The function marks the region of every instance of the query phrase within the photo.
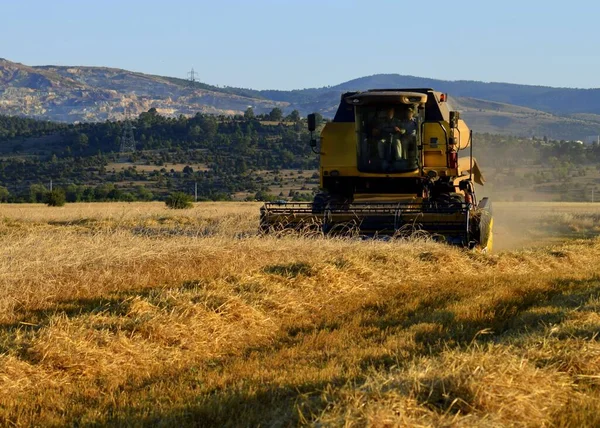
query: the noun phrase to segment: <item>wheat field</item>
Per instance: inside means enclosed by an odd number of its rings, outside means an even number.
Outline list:
[[[582,204],[497,204],[497,252],[488,255],[470,252],[421,239],[382,242],[295,236],[257,237],[258,203],[202,203],[189,210],[169,211],[160,203],[108,204],[73,204],[58,208],[35,205],[0,205],[2,246],[0,264],[0,425],[10,426],[116,425],[121,426],[459,426],[600,426],[600,270],[599,207]]]

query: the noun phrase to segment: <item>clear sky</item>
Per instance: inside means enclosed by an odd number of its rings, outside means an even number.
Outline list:
[[[354,78],[380,73],[395,73],[449,80],[478,80],[580,88],[600,87],[600,1],[510,0],[497,1],[307,0],[194,0],[143,0],[0,0],[0,57],[30,65],[88,65],[117,67],[140,72],[185,78],[192,66],[198,73],[199,81],[211,84],[266,89],[293,89],[334,85]]]

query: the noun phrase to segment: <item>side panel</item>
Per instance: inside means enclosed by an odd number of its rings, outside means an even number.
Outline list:
[[[321,154],[320,161],[322,178],[325,171],[337,170],[339,174],[344,176],[353,175],[358,175],[357,164],[357,155],[355,126],[354,122],[339,123],[331,122],[326,124],[321,133]]]
[[[423,128],[423,145],[424,161],[423,163],[424,169],[431,168],[446,168],[447,164],[448,122],[425,122]]]

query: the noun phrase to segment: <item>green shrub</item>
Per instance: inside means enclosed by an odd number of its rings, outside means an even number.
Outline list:
[[[255,200],[260,201],[272,201],[277,199],[276,197],[270,194],[267,191],[263,190],[259,190],[255,195]]]
[[[44,201],[48,206],[52,206],[57,207],[64,206],[66,201],[66,196],[64,190],[60,189],[54,189],[54,190],[47,192],[44,197]]]
[[[10,193],[9,191],[6,187],[0,186],[0,202],[8,202],[9,198],[10,198]]]
[[[167,197],[165,201],[168,208],[175,209],[187,209],[193,206],[192,202],[192,198],[187,194],[182,192],[174,192]]]

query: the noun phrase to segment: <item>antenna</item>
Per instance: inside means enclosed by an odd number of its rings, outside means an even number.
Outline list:
[[[136,144],[133,131],[134,127],[132,125],[130,117],[130,111],[126,107],[125,112],[125,119],[123,125],[124,126],[123,133],[121,140],[121,145],[120,150],[121,154],[131,152],[135,152],[136,148]]]

